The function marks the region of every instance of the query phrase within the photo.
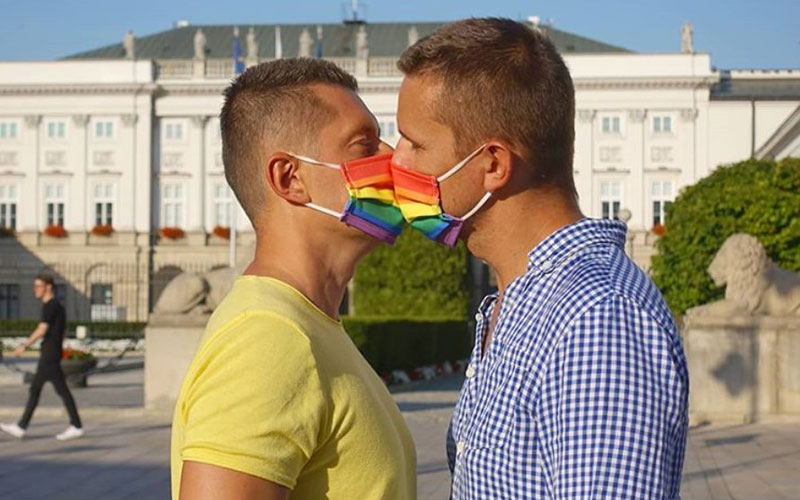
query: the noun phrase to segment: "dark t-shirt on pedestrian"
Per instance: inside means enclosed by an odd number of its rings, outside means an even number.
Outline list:
[[[53,298],[43,305],[41,317],[40,321],[47,323],[48,327],[42,342],[40,359],[42,362],[55,363],[60,363],[62,352],[62,345],[65,331],[66,315],[64,307],[54,298]]]

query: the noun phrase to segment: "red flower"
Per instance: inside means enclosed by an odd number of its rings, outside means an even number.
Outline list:
[[[663,236],[665,233],[665,226],[659,223],[660,224],[655,224],[651,229],[652,232],[659,236]]]
[[[184,231],[180,228],[176,227],[163,227],[160,231],[161,236],[165,238],[175,240],[183,238],[185,235]]]
[[[113,231],[113,227],[110,225],[96,225],[92,228],[91,233],[98,236],[110,236]]]
[[[48,236],[58,238],[62,238],[67,236],[67,233],[63,226],[59,225],[49,225],[45,228],[44,233]]]
[[[67,347],[62,350],[62,360],[83,359],[91,359],[95,357],[91,353],[78,349],[74,349]]]
[[[221,226],[215,226],[213,229],[213,234],[218,237],[224,239],[230,239],[230,229],[229,227]]]

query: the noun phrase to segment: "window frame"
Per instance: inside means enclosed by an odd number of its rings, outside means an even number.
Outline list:
[[[55,226],[66,227],[67,185],[62,182],[48,183],[44,185],[44,194],[43,198],[44,204],[44,219],[45,227],[50,226]],[[52,188],[56,193],[48,193],[48,188]],[[53,209],[51,215],[51,204]],[[61,223],[54,223],[59,220]],[[59,188],[61,188],[59,193]]]
[[[2,120],[0,123],[0,141],[7,142],[17,142],[20,138],[20,134],[21,128],[19,122],[15,120]],[[9,134],[13,130],[13,135]]]
[[[92,216],[96,226],[109,226],[114,227],[114,215],[116,211],[116,185],[111,182],[97,181],[93,187],[93,209]],[[98,188],[102,189],[98,196]]]
[[[171,227],[184,228],[186,224],[186,191],[184,183],[180,182],[170,181],[162,184],[160,192],[161,204],[160,210],[161,222],[161,227]],[[173,214],[174,223],[170,224],[168,218],[168,206],[175,206]],[[167,193],[169,188],[176,188],[180,192],[168,198]]]
[[[225,227],[230,228],[233,221],[233,198],[231,190],[227,183],[223,182],[219,182],[213,185],[212,202],[213,226]],[[220,209],[224,209],[227,222],[223,224],[220,223],[219,214]],[[222,193],[220,193],[220,188],[222,188]]]
[[[674,202],[675,196],[674,181],[667,179],[654,179],[650,181],[649,203],[651,227],[655,227],[657,224],[666,225],[666,211]],[[664,194],[664,187],[669,187],[669,194]],[[656,186],[658,186],[658,193],[656,193]],[[656,206],[658,203],[658,209]]]
[[[8,230],[15,231],[17,226],[17,215],[19,199],[18,195],[19,191],[17,184],[0,184],[0,227]]]
[[[69,136],[69,132],[66,119],[51,118],[46,120],[44,125],[45,131],[45,136],[48,141],[56,142],[59,141],[66,141]],[[56,126],[58,133],[54,136],[50,134],[51,130],[51,126]]]
[[[94,140],[101,141],[113,141],[116,137],[117,129],[115,120],[110,118],[99,118],[92,120],[92,135]],[[101,133],[97,134],[99,130]],[[100,129],[97,129],[99,125]]]
[[[600,217],[606,219],[619,220],[619,213],[622,209],[624,205],[624,182],[620,179],[605,179],[600,181],[598,186],[599,192],[598,199],[600,203],[600,209],[599,211]],[[604,185],[609,187],[607,194],[603,194],[604,189]],[[618,195],[613,194],[613,187],[618,188]]]

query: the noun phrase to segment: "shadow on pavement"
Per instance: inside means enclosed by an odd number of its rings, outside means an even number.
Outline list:
[[[106,500],[141,499],[167,499],[170,494],[169,469],[162,466],[122,464],[88,464],[77,462],[49,462],[45,463],[15,459],[0,459],[0,500],[77,500],[102,499]]]

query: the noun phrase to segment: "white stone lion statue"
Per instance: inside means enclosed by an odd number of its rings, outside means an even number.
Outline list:
[[[174,277],[165,287],[156,303],[154,310],[155,314],[181,315],[190,314],[207,314],[212,312],[222,301],[230,289],[236,277],[242,274],[247,266],[252,260],[254,253],[254,246],[244,247],[240,255],[235,267],[224,267],[211,270],[201,274],[189,272],[183,272]]]
[[[687,310],[687,316],[740,316],[745,315],[800,316],[800,274],[781,269],[767,257],[764,247],[756,238],[748,234],[739,233],[731,236],[724,242],[708,268],[708,272],[717,286],[727,286],[724,299]]]

